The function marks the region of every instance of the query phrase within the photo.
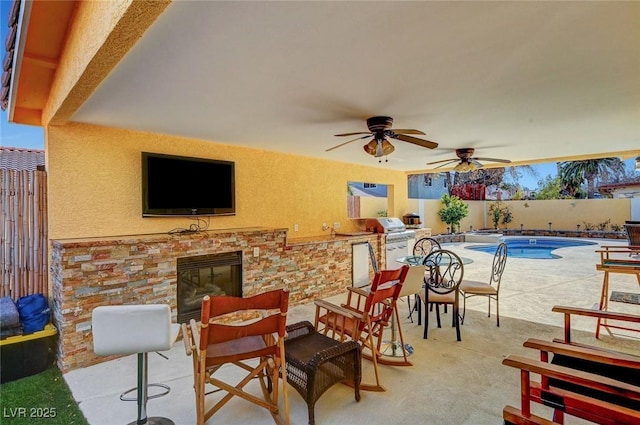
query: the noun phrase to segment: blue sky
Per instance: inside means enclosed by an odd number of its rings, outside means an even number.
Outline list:
[[[0,124],[1,146],[10,147],[16,147],[36,149],[44,149],[44,128],[31,126],[14,124],[8,123],[8,120],[6,111],[2,111]]]
[[[532,166],[537,172],[539,176],[535,177],[526,172],[522,172],[519,180],[520,186],[530,189],[536,189],[538,185],[538,181],[543,180],[549,175],[553,177],[557,176],[557,166],[555,162],[550,163],[532,164]],[[625,160],[625,166],[628,174],[633,174],[635,167],[635,158]],[[505,179],[506,181],[510,181],[510,179]]]
[[[531,164],[535,170],[539,176],[533,176],[527,172],[521,172],[521,177],[519,178],[519,182],[521,186],[531,189],[537,188],[539,180],[544,180],[548,175],[555,176],[557,175],[557,166],[555,162],[550,163]]]

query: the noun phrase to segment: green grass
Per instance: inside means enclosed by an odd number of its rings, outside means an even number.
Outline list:
[[[0,423],[10,425],[32,425],[43,424],[52,425],[56,424],[65,425],[89,425],[73,397],[58,367],[52,366],[41,373],[6,383],[0,385]]]

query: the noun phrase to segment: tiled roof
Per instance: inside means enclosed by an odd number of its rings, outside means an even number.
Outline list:
[[[0,147],[0,169],[19,170],[26,170],[31,171],[35,170],[39,167],[44,167],[45,161],[45,155],[44,150],[29,149],[10,147]]]
[[[9,28],[5,42],[5,54],[2,63],[2,76],[0,92],[0,106],[3,110],[7,110],[11,83],[11,78],[13,66],[13,59],[17,33],[19,12],[21,4],[21,0],[13,0],[9,14],[7,23]]]
[[[631,187],[640,187],[640,181],[628,181],[624,182],[614,183],[602,184],[597,187],[597,188],[600,192],[605,191],[609,192],[616,189]]]

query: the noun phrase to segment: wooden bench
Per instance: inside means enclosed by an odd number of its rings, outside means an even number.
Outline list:
[[[535,339],[528,339],[523,346],[539,351],[539,360],[520,356],[510,355],[502,361],[504,365],[520,369],[521,385],[521,407],[506,406],[502,413],[506,424],[563,424],[565,413],[596,423],[609,425],[620,424],[640,424],[640,357],[617,351],[571,342],[569,315],[574,314],[596,317],[601,313],[595,310],[573,309],[569,307],[554,307],[553,311],[565,313],[565,339],[556,339],[552,342]],[[553,420],[549,420],[533,414],[531,410],[531,402],[554,408]],[[532,374],[541,376],[538,381],[532,380]],[[640,321],[640,316],[633,316],[633,321]]]

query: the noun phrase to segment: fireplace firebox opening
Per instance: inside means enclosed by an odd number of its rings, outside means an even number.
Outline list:
[[[177,258],[177,317],[178,323],[188,323],[193,317],[197,322],[200,318],[200,314],[202,298],[206,295],[222,295],[242,297],[242,251],[230,252]]]

